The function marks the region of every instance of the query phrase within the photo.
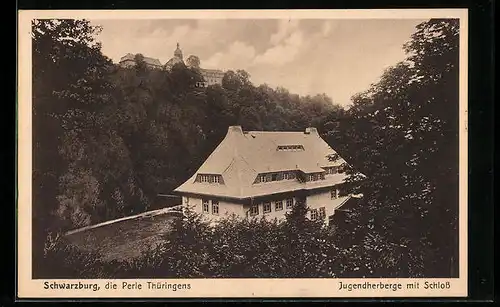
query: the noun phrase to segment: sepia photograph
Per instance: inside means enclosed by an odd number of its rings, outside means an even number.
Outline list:
[[[446,296],[446,291],[466,294],[466,194],[465,136],[464,55],[463,9],[446,14],[430,10],[411,15],[358,14],[272,12],[212,13],[197,11],[159,14],[112,12],[26,14],[20,60],[25,66],[23,99],[19,99],[20,129],[26,129],[24,156],[19,156],[27,195],[19,201],[18,242],[19,289],[23,287],[21,280],[40,282],[36,293],[42,296],[96,295],[105,290],[142,290],[152,295],[194,295],[197,280],[214,289],[214,296],[258,296],[259,279],[285,289],[287,281],[302,280],[301,287],[281,291],[276,288],[276,295],[312,296],[315,281],[333,281],[322,294],[381,290],[386,295]],[[453,291],[450,280],[460,281]],[[397,283],[408,278],[412,283]]]

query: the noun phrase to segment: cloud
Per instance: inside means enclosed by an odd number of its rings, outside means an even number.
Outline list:
[[[267,49],[264,53],[257,56],[254,61],[254,64],[262,64],[275,65],[280,66],[292,62],[297,56],[300,52],[304,45],[304,36],[302,31],[295,31],[285,39],[282,44],[277,45]]]
[[[98,39],[102,41],[102,52],[116,62],[127,53],[141,53],[146,56],[158,58],[163,64],[171,58],[178,41],[186,59],[192,53],[200,58],[202,67],[225,69],[246,69],[250,74],[255,85],[266,83],[272,86],[283,86],[292,92],[303,95],[312,95],[325,92],[336,102],[347,105],[351,95],[364,90],[381,75],[386,67],[395,64],[404,57],[402,45],[415,30],[415,26],[424,20],[318,20],[279,20],[275,19],[235,20],[168,20],[99,20],[94,23],[103,25],[103,31]]]
[[[171,33],[168,38],[169,41],[181,41],[181,40],[186,38],[188,35],[192,35],[193,30],[190,26],[184,25],[176,27],[175,27],[173,31]]]
[[[280,20],[278,24],[278,31],[271,35],[270,40],[270,42],[274,45],[276,45],[280,43],[293,32],[299,27],[299,20],[291,20],[283,19],[285,20]]]
[[[235,41],[228,47],[226,51],[222,52],[218,52],[214,54],[207,60],[202,62],[201,66],[209,68],[230,69],[244,69],[248,67],[248,64],[252,62],[255,56],[256,52],[254,47],[250,45],[240,41]]]

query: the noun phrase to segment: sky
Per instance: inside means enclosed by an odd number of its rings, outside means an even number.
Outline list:
[[[186,19],[181,20],[167,19],[163,20],[154,19],[150,20],[91,20],[92,24],[102,26],[102,31],[97,38],[102,44],[102,52],[116,63],[127,53],[141,53],[145,56],[156,58],[164,65],[172,56],[178,42],[185,60],[190,55],[197,55],[201,61],[200,67],[227,70],[245,69],[250,75],[252,82],[256,85],[265,83],[272,87],[281,86],[298,95],[312,95],[325,93],[336,103],[348,108],[354,94],[367,90],[371,84],[378,80],[386,68],[394,65],[406,57],[402,47],[416,30],[415,26],[425,20],[405,19],[255,19]]]

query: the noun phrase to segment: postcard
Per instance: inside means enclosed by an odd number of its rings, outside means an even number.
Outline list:
[[[396,9],[390,10],[156,10],[18,11],[18,127],[17,298],[320,298],[467,297],[467,9]]]

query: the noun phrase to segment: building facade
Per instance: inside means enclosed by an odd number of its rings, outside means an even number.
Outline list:
[[[195,56],[191,56],[197,59],[197,62],[188,61],[187,65],[184,61],[182,51],[180,48],[179,43],[177,43],[177,47],[174,52],[174,56],[165,63],[165,65],[162,65],[159,60],[154,58],[144,57],[144,60],[147,66],[151,68],[160,69],[170,70],[177,64],[185,65],[190,68],[196,68],[204,80],[197,83],[197,86],[203,88],[213,85],[217,84],[222,85],[222,80],[225,74],[222,70],[201,68],[199,65],[199,59]],[[130,67],[134,67],[136,63],[134,54],[129,53],[122,57],[119,63],[120,66],[128,68]]]
[[[206,69],[200,68],[199,71],[202,76],[203,76],[204,80],[204,82],[197,84],[202,87],[206,87],[217,84],[222,85],[222,81],[225,74],[224,72],[220,70],[210,69]]]
[[[222,85],[222,80],[225,74],[223,71],[215,69],[205,69],[200,67],[199,59],[195,56],[190,56],[196,58],[196,61],[189,61],[190,59],[188,57],[188,63],[184,62],[182,50],[180,48],[179,43],[177,43],[177,47],[174,52],[174,56],[166,63],[164,67],[166,70],[170,70],[174,65],[179,64],[185,65],[190,68],[196,68],[202,77],[203,77],[204,81],[196,83],[198,87],[206,87],[217,84]]]
[[[308,128],[303,132],[292,132],[242,131],[241,126],[231,126],[223,140],[192,177],[173,191],[182,197],[182,202],[209,220],[215,221],[234,214],[244,218],[261,217],[282,220],[298,201],[304,201],[309,209],[308,218],[323,220],[327,225],[331,216],[351,199],[352,195],[342,190],[347,176],[344,170],[347,164],[341,157],[332,161],[327,157],[337,154],[319,135],[315,128]]]

